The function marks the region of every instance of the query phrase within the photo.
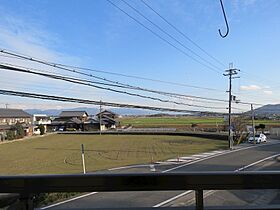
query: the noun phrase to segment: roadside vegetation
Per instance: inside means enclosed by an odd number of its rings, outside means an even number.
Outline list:
[[[136,135],[101,135],[71,135],[55,134],[43,137],[28,139],[0,145],[0,152],[1,156],[0,163],[0,172],[2,175],[29,174],[57,174],[78,173],[82,173],[81,156],[81,143],[85,146],[86,167],[88,172],[100,170],[127,165],[145,163],[150,163],[152,159],[156,161],[177,157],[177,155],[189,155],[219,149],[223,149],[227,147],[227,141],[206,139],[202,138],[183,136],[167,136],[145,135],[138,136]]]

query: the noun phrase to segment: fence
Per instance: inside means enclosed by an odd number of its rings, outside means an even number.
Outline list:
[[[0,176],[0,193],[17,193],[19,196],[17,200],[17,204],[20,209],[33,209],[33,198],[34,194],[45,192],[90,192],[94,191],[103,192],[128,191],[138,191],[191,190],[195,190],[196,208],[198,210],[204,209],[203,200],[203,190],[232,190],[255,189],[280,189],[280,172],[190,172],[187,173],[153,173],[131,174],[106,174],[52,175],[13,176]],[[258,206],[258,209],[279,209],[279,206],[275,207],[269,206],[262,207]],[[247,209],[243,207],[239,209]]]

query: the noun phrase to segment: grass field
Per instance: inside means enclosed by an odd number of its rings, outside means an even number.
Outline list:
[[[213,118],[201,117],[187,117],[183,116],[185,117],[131,117],[123,118],[119,119],[121,123],[121,125],[127,125],[131,124],[132,126],[137,128],[137,127],[141,128],[154,127],[158,128],[159,127],[179,127],[177,128],[184,127],[188,127],[193,123],[206,126],[213,126],[225,124],[224,119],[225,118],[219,118],[211,117]],[[280,121],[268,120],[255,120],[255,124],[278,125],[280,125]],[[249,119],[248,124],[252,123]]]
[[[194,117],[130,117],[126,118],[122,118],[120,119],[121,125],[126,125],[130,124],[134,126],[135,127],[153,127],[151,126],[158,127],[168,127],[184,125],[191,125],[192,123],[203,124],[211,124],[215,125],[217,122],[217,124],[221,124],[225,121],[224,120],[223,118],[214,118]]]
[[[102,136],[96,135],[69,135],[55,134],[39,138],[28,139],[4,144],[0,144],[0,174],[53,174],[78,173],[82,172],[81,157],[81,143],[85,145],[87,171],[94,171],[132,164],[141,163],[150,163],[152,156],[154,160],[164,160],[181,155],[187,155],[219,149],[223,149],[227,147],[227,141],[213,140],[193,137],[175,136],[161,136],[143,135],[139,136],[135,135],[123,135],[119,136],[113,135],[106,135]]]

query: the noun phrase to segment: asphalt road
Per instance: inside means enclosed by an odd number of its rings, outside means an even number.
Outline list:
[[[172,172],[205,171],[234,171],[267,157],[280,153],[280,141],[276,140],[269,140],[268,143],[260,145],[251,145],[250,147],[243,150],[237,150],[214,157],[209,158],[191,163],[176,165],[157,165],[156,169],[158,173],[168,170],[172,170]],[[183,191],[169,192],[170,191],[158,192],[152,192],[128,192],[98,193],[88,196],[69,202],[64,203],[48,209],[81,209],[102,208],[106,208],[145,207],[151,207],[159,204],[179,194],[183,193]],[[269,170],[277,170],[279,169],[278,165],[268,164]],[[133,171],[143,172],[147,172],[147,168],[134,168]],[[131,168],[118,171],[113,172],[131,172]],[[247,170],[260,170],[254,166],[246,169]],[[215,193],[209,193],[209,198]],[[262,165],[257,167],[263,167],[262,170],[266,169]],[[192,196],[191,194],[186,196]],[[167,207],[169,204],[165,204]]]

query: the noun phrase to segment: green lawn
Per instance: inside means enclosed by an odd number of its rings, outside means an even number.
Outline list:
[[[17,174],[54,174],[77,173],[82,172],[80,147],[82,143],[85,145],[87,171],[93,171],[132,164],[141,163],[149,163],[152,157],[155,160],[164,160],[181,155],[187,155],[204,152],[212,150],[223,149],[227,147],[227,141],[214,140],[192,137],[177,136],[133,135],[105,135],[101,136],[97,135],[65,135],[55,134],[39,138],[28,139],[10,143],[0,144],[0,175]]]

